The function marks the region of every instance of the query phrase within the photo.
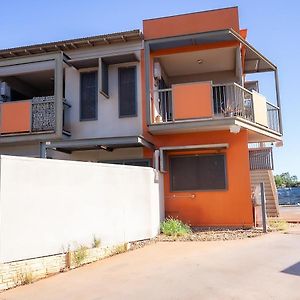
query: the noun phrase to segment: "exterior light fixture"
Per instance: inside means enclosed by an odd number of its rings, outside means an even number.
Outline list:
[[[202,59],[198,59],[197,62],[198,64],[202,64],[203,62],[203,60]]]
[[[230,127],[230,133],[237,134],[240,132],[241,127],[237,125],[233,125],[231,126]]]

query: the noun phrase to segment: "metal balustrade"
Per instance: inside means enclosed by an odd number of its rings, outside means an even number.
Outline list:
[[[249,154],[250,170],[272,170],[274,169],[273,158],[273,152],[271,147],[266,147],[262,148],[259,148],[249,149]]]
[[[156,91],[155,97],[158,97],[159,101],[159,107],[158,111],[162,118],[162,121],[165,122],[173,121],[173,108],[172,93],[172,89],[170,88],[166,89],[161,89]]]
[[[214,115],[224,117],[241,117],[249,120],[253,122],[254,121],[253,102],[252,93],[246,89],[239,85],[235,83],[231,84],[221,85],[213,85],[212,90],[213,88],[213,99]]]
[[[269,128],[277,132],[281,132],[281,130],[279,120],[279,115],[280,111],[279,107],[276,106],[271,103],[267,102],[267,108],[268,126]]]
[[[222,85],[212,85],[212,97],[213,105],[214,117],[231,117],[238,116],[249,120],[254,122],[253,108],[252,93],[244,88],[235,83],[230,84]],[[166,89],[162,89],[154,90],[152,94],[152,116],[154,115],[153,112],[155,106],[155,102],[157,102],[159,107],[155,109],[161,117],[163,122],[169,122],[174,121],[173,114],[173,106],[172,91],[171,87]]]
[[[218,118],[239,117],[250,121],[255,122],[253,98],[253,93],[236,83],[231,83],[227,84],[216,84],[212,85],[212,96],[213,118]],[[159,123],[174,122],[172,90],[170,87],[165,89],[158,89],[153,91],[151,97],[152,101],[151,106],[152,123]],[[281,133],[279,118],[280,109],[276,106],[266,101],[267,107],[268,128]],[[154,110],[156,110],[157,116],[155,116]]]
[[[20,129],[12,127],[11,130],[7,130],[4,132],[0,132],[1,135],[5,135],[20,134],[41,133],[48,132],[55,132],[56,128],[55,96],[44,96],[40,97],[35,97],[30,100],[25,101],[7,102],[10,103],[15,104],[18,106],[25,102],[29,103],[29,108],[26,117],[25,115],[21,115],[18,117],[28,119],[28,125],[25,130]],[[68,134],[69,132],[65,128],[65,122],[67,109],[71,107],[64,99],[63,106],[63,129],[64,133]],[[1,118],[1,104],[0,106],[0,120]],[[3,103],[4,106],[8,103]]]
[[[31,128],[32,132],[49,131],[54,131],[55,129],[56,118],[55,117],[55,97],[53,96],[49,96],[47,97],[36,97],[32,99],[32,126]]]

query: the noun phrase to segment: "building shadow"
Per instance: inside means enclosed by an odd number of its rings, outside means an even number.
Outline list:
[[[297,263],[296,263],[281,271],[283,273],[299,276],[300,276],[300,262],[299,262]]]

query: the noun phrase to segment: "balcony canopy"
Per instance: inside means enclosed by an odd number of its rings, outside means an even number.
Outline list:
[[[276,71],[276,66],[272,63],[252,46],[240,35],[232,29],[227,29],[225,30],[221,30],[188,35],[172,37],[158,39],[152,40],[146,42],[149,48],[148,50],[153,51],[195,45],[201,45],[222,42],[237,42],[242,44],[245,48],[245,74],[253,73],[257,72],[261,72]]]
[[[47,142],[45,145],[45,150],[50,149],[58,151],[67,153],[71,153],[75,151],[100,150],[113,151],[114,149],[123,148],[140,147],[144,147],[154,149],[154,145],[142,137],[140,136],[126,136],[124,137],[100,138],[87,139],[69,140],[54,142]]]

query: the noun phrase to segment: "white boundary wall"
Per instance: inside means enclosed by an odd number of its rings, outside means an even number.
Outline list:
[[[56,160],[7,156],[0,156],[0,262],[5,262],[51,255],[66,251],[69,246],[73,247],[83,244],[90,247],[94,236],[101,239],[102,246],[112,246],[131,241],[152,238],[158,233],[160,221],[162,217],[163,206],[160,201],[160,190],[162,190],[161,178],[152,168]]]

